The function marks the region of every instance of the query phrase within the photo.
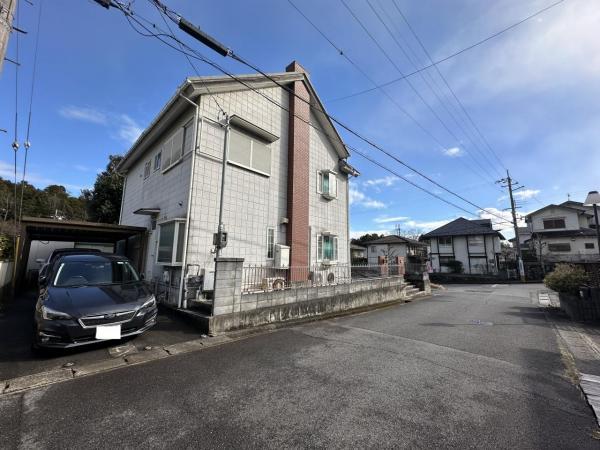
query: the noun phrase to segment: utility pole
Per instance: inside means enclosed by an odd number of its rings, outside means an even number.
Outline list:
[[[525,281],[525,276],[523,262],[522,257],[521,246],[518,227],[517,222],[516,211],[516,207],[513,194],[513,187],[516,183],[510,176],[508,169],[507,170],[507,177],[498,181],[503,184],[503,186],[508,188],[509,194],[510,203],[510,207],[512,215],[512,220],[515,236],[517,259],[517,264],[520,277],[521,281]],[[523,188],[522,186],[517,189]]]
[[[0,0],[0,74],[2,69],[8,44],[9,37],[12,30],[12,23],[17,2],[17,0]]]

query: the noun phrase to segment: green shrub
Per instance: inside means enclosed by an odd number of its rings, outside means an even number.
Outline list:
[[[464,271],[462,262],[458,260],[450,260],[445,263],[445,266],[449,268],[451,271],[451,273],[454,273],[459,274],[464,272],[462,271]]]
[[[557,264],[554,270],[544,278],[544,284],[549,288],[560,293],[578,294],[579,288],[589,280],[584,270],[575,266],[567,264]]]

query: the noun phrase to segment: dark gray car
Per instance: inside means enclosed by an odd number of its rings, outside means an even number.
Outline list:
[[[118,339],[140,334],[156,324],[157,310],[156,300],[127,258],[110,254],[99,253],[91,254],[63,255],[55,261],[40,280],[40,292],[36,307],[34,347],[68,348],[97,342],[108,339]]]

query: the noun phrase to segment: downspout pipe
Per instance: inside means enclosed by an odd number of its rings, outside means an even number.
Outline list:
[[[187,273],[187,257],[189,241],[189,236],[192,218],[191,214],[192,210],[192,205],[195,169],[196,154],[199,146],[200,126],[201,128],[203,122],[200,119],[199,105],[182,94],[179,94],[180,97],[195,107],[194,130],[194,143],[191,160],[190,181],[188,192],[186,222],[184,234],[184,242],[182,260],[182,266],[178,298],[178,308],[187,307],[187,304],[184,305],[184,286]]]

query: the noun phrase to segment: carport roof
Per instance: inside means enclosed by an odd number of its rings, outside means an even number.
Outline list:
[[[26,232],[29,239],[34,240],[70,241],[93,242],[109,242],[113,243],[132,236],[146,232],[146,228],[132,226],[100,223],[81,221],[70,221],[30,217],[24,217],[22,220],[22,230]]]

